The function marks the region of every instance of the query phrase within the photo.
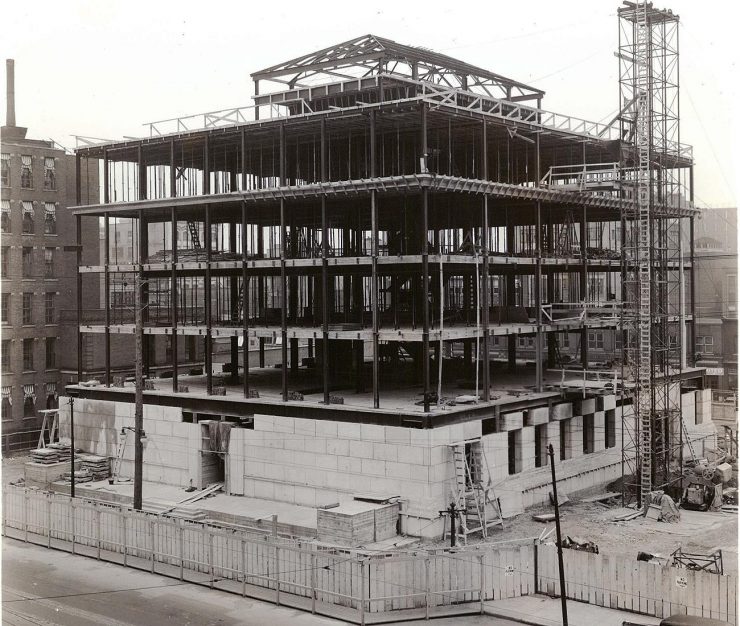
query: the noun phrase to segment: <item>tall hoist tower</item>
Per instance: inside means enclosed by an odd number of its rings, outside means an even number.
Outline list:
[[[681,226],[677,208],[685,207],[682,180],[690,154],[679,143],[678,17],[669,10],[657,10],[648,2],[626,2],[618,11],[619,35],[620,126],[622,142],[621,164],[624,196],[632,200],[631,207],[623,212],[623,302],[622,329],[624,344],[624,379],[633,398],[634,415],[623,410],[623,480],[625,495],[629,501],[637,494],[641,507],[646,505],[650,491],[668,486],[680,475],[682,428],[679,382],[681,343],[679,300],[681,273]]]

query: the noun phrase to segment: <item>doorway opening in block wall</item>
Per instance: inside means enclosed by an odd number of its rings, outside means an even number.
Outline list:
[[[224,483],[224,492],[229,493],[229,487],[227,483],[226,468],[228,464],[228,453],[231,423],[214,420],[205,420],[200,422],[201,434],[200,465],[200,488],[204,489],[215,483]]]
[[[613,409],[605,411],[605,448],[611,448],[616,446],[616,411]]]
[[[547,453],[547,424],[535,425],[535,467],[542,467],[546,465]]]
[[[481,473],[480,461],[482,454],[481,442],[478,441],[465,443],[465,454],[467,467],[469,468],[469,473],[466,477],[466,484],[469,486],[481,482],[482,478]]]
[[[582,448],[584,454],[589,454],[594,452],[595,448],[594,414],[588,414],[583,416],[583,437]]]

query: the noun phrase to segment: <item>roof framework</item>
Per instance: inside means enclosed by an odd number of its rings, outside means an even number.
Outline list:
[[[251,75],[256,83],[263,80],[286,84],[292,89],[312,86],[320,82],[351,79],[386,74],[421,80],[451,88],[466,89],[483,95],[515,101],[541,100],[545,93],[536,88],[428,49],[400,44],[388,39],[369,34],[316,51],[256,72]]]

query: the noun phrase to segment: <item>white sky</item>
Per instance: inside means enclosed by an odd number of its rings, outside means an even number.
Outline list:
[[[16,59],[16,118],[32,138],[51,138],[72,149],[72,134],[109,138],[144,135],[143,122],[251,104],[251,72],[369,32],[407,44],[427,47],[546,90],[543,108],[596,121],[609,121],[618,107],[617,0],[559,0],[444,2],[434,0],[387,3],[350,1],[253,3],[248,1],[36,0],[3,3],[2,58]],[[658,8],[669,8],[681,16],[681,142],[694,145],[696,196],[698,206],[736,206],[738,129],[732,116],[738,109],[738,37],[735,4],[729,0],[702,2],[695,0],[654,0]]]

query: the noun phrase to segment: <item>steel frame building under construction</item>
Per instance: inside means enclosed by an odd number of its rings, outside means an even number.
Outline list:
[[[495,510],[475,517],[483,523],[547,496],[546,446],[554,442],[564,463],[565,488],[579,489],[624,473],[627,496],[670,483],[685,446],[681,405],[691,393],[693,426],[704,411],[702,372],[693,366],[693,249],[680,249],[681,231],[694,229],[692,148],[678,143],[678,17],[643,4],[620,8],[620,112],[610,124],[594,123],[543,109],[543,91],[441,54],[368,35],[254,73],[254,106],[152,123],[147,139],[82,142],[76,158],[102,161],[103,202],[75,209],[78,219],[104,219],[107,255],[103,266],[80,266],[79,273],[101,275],[106,299],[105,319],[91,319],[80,299],[80,333],[97,333],[107,345],[105,387],[80,387],[82,398],[130,403],[134,392],[110,375],[110,335],[134,333],[132,302],[116,294],[136,284],[144,311],[145,364],[166,347],[172,378],[148,382],[145,405],[181,411],[188,424],[207,414],[253,419],[252,428],[293,436],[303,427],[304,448],[329,423],[355,427],[358,450],[344,454],[364,462],[345,471],[336,459],[326,467],[368,482],[367,491],[400,495],[407,500],[405,533],[424,534],[452,498]],[[246,432],[243,451],[230,460],[232,492],[318,505],[321,493],[348,496],[357,485],[329,482],[305,469],[318,459],[286,460],[304,468],[300,478],[266,472],[270,461]],[[411,445],[420,436],[431,450],[441,430],[449,455],[423,457],[424,477],[415,479],[402,449],[381,451],[377,445]],[[204,342],[206,366],[202,375],[177,370],[178,354],[188,337]],[[135,232],[130,245],[136,263],[118,264],[109,255],[116,231],[124,223]],[[224,373],[214,373],[214,344],[229,343],[231,360]],[[618,349],[608,360],[594,356],[599,336],[610,335]],[[265,367],[265,343],[281,346],[280,367]],[[329,441],[342,438],[334,426],[316,454],[332,457]],[[251,356],[248,338],[259,340],[259,353]],[[499,484],[494,503],[487,490]]]

